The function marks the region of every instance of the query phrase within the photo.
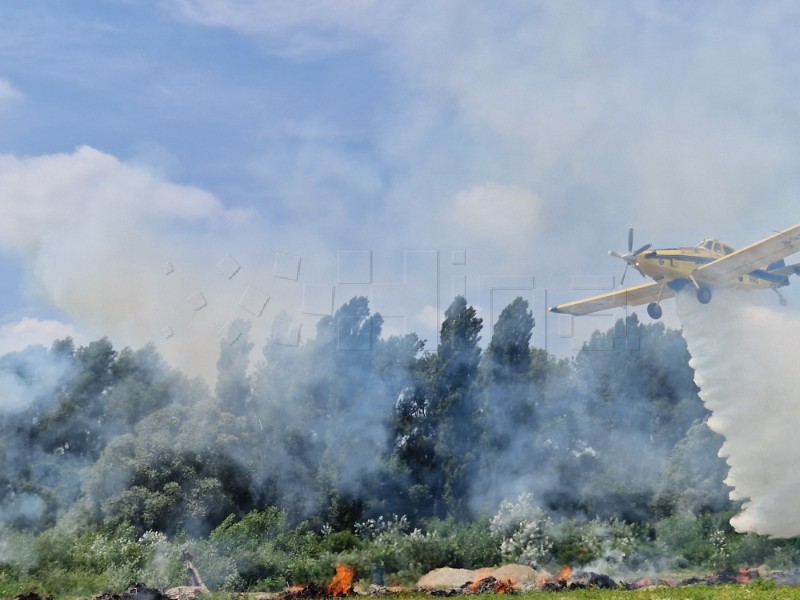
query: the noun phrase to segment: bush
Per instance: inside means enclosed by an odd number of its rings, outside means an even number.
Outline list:
[[[87,531],[79,534],[55,528],[47,530],[37,536],[13,531],[4,532],[3,537],[5,553],[2,557],[2,571],[8,580],[21,581],[29,579],[39,582],[37,589],[57,591],[62,596],[64,590],[72,590],[75,595],[88,595],[99,590],[123,590],[138,582],[158,587],[166,587],[183,583],[184,573],[179,551],[161,533],[149,532],[137,539],[131,526],[105,531]]]
[[[262,511],[253,511],[237,522],[233,515],[224,520],[211,534],[207,544],[198,545],[197,555],[210,575],[206,584],[213,589],[268,591],[279,589],[298,580],[308,569],[308,562],[303,559],[320,555],[319,542],[304,523],[293,529],[288,526],[285,512],[272,507]]]
[[[360,577],[379,584],[390,583],[413,584],[423,574],[438,567],[475,568],[497,564],[501,559],[498,539],[490,532],[488,521],[461,524],[451,520],[432,520],[426,524],[426,530],[418,529],[410,530],[407,518],[395,516],[387,521],[381,518],[356,524],[355,528],[360,538],[359,546],[334,558],[340,562],[345,562],[355,567]],[[335,563],[332,556],[327,562]]]
[[[535,566],[541,563],[548,562],[552,559],[552,551],[555,543],[552,536],[553,524],[551,519],[538,504],[534,503],[533,495],[528,493],[520,495],[515,503],[505,501],[501,504],[497,514],[490,521],[490,531],[501,540],[500,549],[503,558],[507,561],[519,562]]]

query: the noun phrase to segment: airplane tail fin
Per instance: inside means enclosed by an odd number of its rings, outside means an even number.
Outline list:
[[[786,265],[783,259],[771,264],[767,267],[767,271],[771,274],[773,274],[787,277],[791,275],[800,275],[800,262],[792,265]]]

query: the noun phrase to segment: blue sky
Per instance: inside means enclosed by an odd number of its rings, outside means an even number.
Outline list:
[[[795,38],[800,12],[795,2],[558,1],[440,2],[189,0],[13,0],[0,5],[0,203],[6,216],[0,227],[0,352],[69,334],[84,342],[106,334],[118,345],[138,346],[152,339],[177,366],[202,373],[210,369],[227,324],[249,318],[259,342],[289,331],[287,345],[312,335],[316,319],[355,293],[368,294],[394,331],[419,331],[433,345],[441,314],[456,292],[464,291],[489,322],[518,293],[530,299],[538,320],[534,341],[565,353],[580,340],[544,313],[547,304],[582,296],[581,287],[604,285],[623,270],[605,251],[624,248],[628,225],[636,225],[637,242],[668,246],[692,244],[710,235],[741,246],[798,222],[800,49]],[[800,297],[791,287],[788,294],[796,312]],[[678,327],[674,311],[666,310],[665,321]],[[607,321],[587,321],[581,327],[607,326]]]

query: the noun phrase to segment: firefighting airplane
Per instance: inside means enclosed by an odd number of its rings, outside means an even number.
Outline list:
[[[622,306],[636,306],[648,303],[647,312],[652,319],[659,319],[662,315],[661,300],[675,296],[676,292],[689,285],[694,287],[697,299],[702,304],[710,303],[714,289],[721,286],[748,289],[771,289],[776,292],[782,305],[787,304],[778,288],[789,285],[789,275],[800,275],[800,263],[786,265],[783,259],[800,251],[800,223],[739,250],[715,239],[705,239],[698,246],[650,250],[652,243],[633,251],[633,228],[629,229],[627,253],[610,250],[609,255],[623,259],[627,264],[619,285],[623,283],[629,265],[655,281],[638,286],[617,290],[582,300],[566,303],[550,308],[550,312],[583,315]]]

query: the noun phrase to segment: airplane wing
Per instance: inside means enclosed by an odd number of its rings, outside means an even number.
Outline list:
[[[652,282],[635,287],[618,290],[586,299],[563,304],[550,308],[550,312],[570,314],[578,316],[622,306],[636,306],[650,302],[654,302],[673,297],[676,293],[663,283]]]
[[[733,277],[748,273],[754,270],[763,269],[773,262],[800,251],[800,223],[790,228],[780,232],[700,267],[695,271],[695,275],[714,280],[728,280]]]

